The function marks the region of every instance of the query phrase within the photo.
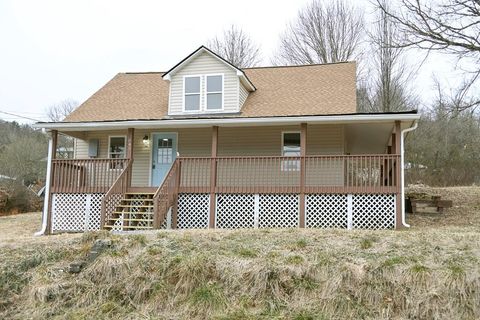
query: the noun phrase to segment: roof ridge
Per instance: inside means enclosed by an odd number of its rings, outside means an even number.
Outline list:
[[[249,67],[241,68],[241,70],[259,69],[276,68],[290,68],[305,67],[322,66],[326,66],[338,64],[340,64],[357,63],[354,61],[338,61],[340,62],[323,63],[311,64],[293,65],[271,66],[267,66]],[[137,72],[133,71],[134,72],[118,72],[121,74],[164,74],[167,72],[163,71],[146,71],[142,72],[142,71]]]
[[[310,64],[292,65],[272,66],[268,66],[250,67],[242,68],[242,70],[253,69],[275,68],[290,68],[303,67],[322,66],[326,66],[331,65],[340,64],[357,63],[354,61],[338,61],[340,62],[320,63]]]
[[[118,72],[121,74],[163,74],[166,72],[162,71],[147,71],[141,72],[142,71],[138,72]]]

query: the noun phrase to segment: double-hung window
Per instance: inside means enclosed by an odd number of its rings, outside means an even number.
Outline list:
[[[301,157],[300,136],[300,132],[284,132],[283,135],[282,155],[285,157]],[[298,158],[295,158],[290,160],[283,160],[282,165],[282,171],[300,171],[300,162]]]
[[[122,159],[126,157],[126,137],[124,136],[110,136],[109,139],[109,143],[108,158],[113,159]],[[110,170],[111,169],[122,169],[123,165],[119,162],[111,161],[109,165]]]
[[[206,110],[219,110],[223,108],[223,75],[206,75]]]
[[[184,79],[184,111],[200,111],[200,100],[201,92],[200,88],[201,76],[186,76]]]
[[[203,112],[223,110],[224,93],[223,91],[224,83],[224,78],[223,74],[214,74],[208,75],[184,76],[184,112]]]

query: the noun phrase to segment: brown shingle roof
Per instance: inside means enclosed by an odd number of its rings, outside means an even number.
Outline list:
[[[250,117],[273,116],[334,114],[356,113],[356,104],[355,62],[302,66],[251,68],[243,70],[258,90],[250,93],[240,113],[228,117]],[[169,82],[162,79],[163,73],[119,73],[103,87],[88,99],[65,119],[66,122],[76,122],[114,120],[132,120],[161,119],[168,118],[168,104]]]

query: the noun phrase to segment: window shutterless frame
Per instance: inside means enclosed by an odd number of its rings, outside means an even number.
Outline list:
[[[109,135],[108,138],[108,142],[107,157],[110,159],[116,159],[110,156],[113,154],[124,154],[120,158],[124,159],[126,156],[126,144],[127,136],[125,135]],[[110,149],[111,149],[111,142],[112,138],[123,138],[124,143],[123,146],[123,152],[116,152],[112,153]],[[118,170],[123,169],[123,166],[119,167],[113,167],[111,162],[108,167],[109,170]]]
[[[204,96],[205,106],[204,111],[209,111],[207,112],[214,111],[212,112],[219,111],[223,111],[224,109],[224,96],[225,98],[224,91],[224,76],[223,72],[218,74],[206,74],[205,77]],[[215,77],[220,75],[221,79],[221,91],[208,91],[208,81],[209,77]],[[220,108],[208,108],[208,95],[210,94],[221,94],[221,104]]]
[[[182,88],[183,86],[182,97],[182,111],[185,113],[196,113],[201,112],[202,108],[202,76],[200,75],[186,75],[184,76],[183,77],[183,81]],[[194,96],[196,95],[200,96],[199,97],[199,102],[198,109],[194,110],[186,110],[186,96]],[[199,80],[199,87],[198,92],[186,92],[186,80],[190,78],[198,78]]]
[[[300,160],[296,159],[288,160],[287,158],[286,160],[282,160],[281,169],[281,171],[300,171]],[[287,157],[289,156],[285,156],[285,134],[298,134],[299,136],[299,145],[301,144],[300,139],[300,135],[301,135],[300,131],[282,131],[281,134],[281,156],[283,157]],[[298,158],[300,155],[299,153]],[[298,152],[301,153],[301,151]]]

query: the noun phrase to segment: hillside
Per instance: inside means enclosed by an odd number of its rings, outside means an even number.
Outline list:
[[[413,227],[407,231],[280,230],[196,231],[173,232],[164,231],[124,236],[102,232],[34,238],[30,234],[38,226],[39,214],[28,214],[19,219],[12,217],[0,218],[0,318],[10,319],[43,318],[72,319],[206,319],[452,319],[480,319],[480,187],[463,188],[428,189],[433,192],[455,199],[455,206],[446,214],[409,217]],[[80,273],[72,274],[68,272],[69,263],[82,261],[97,239],[107,239],[112,245]]]

